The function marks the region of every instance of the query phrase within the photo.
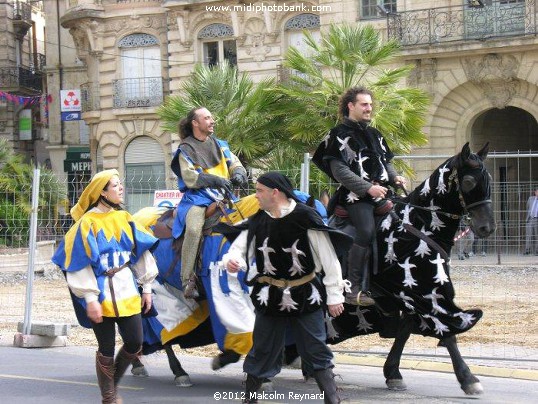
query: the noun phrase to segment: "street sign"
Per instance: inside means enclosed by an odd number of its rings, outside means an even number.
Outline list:
[[[75,111],[77,112],[61,112],[61,120],[64,121],[77,121],[81,120],[81,112],[79,111]]]
[[[66,159],[73,160],[88,160],[91,158],[90,151],[89,147],[71,147],[67,149],[66,155]]]
[[[66,152],[66,158],[64,161],[64,172],[70,173],[74,173],[91,172],[91,165],[90,152],[89,147],[69,147]]]
[[[60,90],[60,96],[61,112],[77,112],[81,111],[81,100],[80,89],[76,90]]]
[[[84,161],[82,160],[66,160],[68,159],[64,160],[64,172],[81,172],[85,171],[90,172],[91,170],[91,160]]]

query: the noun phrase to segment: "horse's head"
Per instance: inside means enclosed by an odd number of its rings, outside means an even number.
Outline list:
[[[477,153],[472,153],[469,147],[469,143],[466,143],[459,154],[454,159],[454,165],[452,169],[456,169],[457,174],[454,179],[455,180],[459,196],[459,200],[464,213],[470,217],[470,227],[474,234],[479,238],[484,238],[489,236],[495,229],[494,217],[492,208],[491,195],[491,177],[483,163],[487,156],[488,152],[489,142]]]

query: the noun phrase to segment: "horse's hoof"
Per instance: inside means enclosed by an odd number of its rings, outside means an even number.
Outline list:
[[[386,384],[389,390],[398,391],[403,391],[407,390],[407,387],[405,383],[402,379],[386,379]]]
[[[468,395],[478,395],[483,394],[484,391],[482,386],[480,382],[476,382],[466,386],[461,386],[463,391]]]
[[[193,385],[190,379],[189,375],[184,375],[180,376],[176,376],[174,380],[176,385],[176,386],[184,388],[185,387],[189,387],[193,386]]]
[[[268,393],[272,393],[275,392],[274,386],[272,381],[269,379],[264,379],[264,380],[260,388],[262,392]]]
[[[146,369],[145,366],[141,365],[143,366],[133,367],[131,370],[132,375],[138,377],[148,377],[149,375],[149,374]]]
[[[220,357],[218,356],[216,356],[212,359],[211,364],[211,369],[215,371],[220,369],[223,367],[220,361]]]

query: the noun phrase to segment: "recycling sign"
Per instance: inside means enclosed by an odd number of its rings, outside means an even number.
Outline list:
[[[61,112],[81,112],[81,100],[80,89],[76,90],[60,90],[60,94]]]

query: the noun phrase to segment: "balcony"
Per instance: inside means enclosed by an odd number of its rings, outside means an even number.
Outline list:
[[[402,46],[425,45],[432,45],[449,42],[485,40],[502,37],[514,37],[530,35],[536,35],[537,29],[536,9],[535,0],[524,1],[520,0],[511,1],[503,0],[485,0],[481,2],[471,0],[464,5],[407,11],[387,14],[387,23],[388,37],[399,41]]]
[[[284,83],[288,82],[292,80],[292,77],[298,77],[306,80],[308,77],[307,75],[300,72],[294,69],[286,67],[280,64],[278,65],[277,66],[277,82],[280,83]],[[319,69],[321,70],[321,66]]]
[[[15,33],[17,37],[21,38],[25,36],[32,25],[32,17],[31,10],[32,12],[31,4],[19,1],[15,1],[13,4],[13,28]]]
[[[100,109],[100,102],[99,85],[89,82],[80,85],[81,95],[81,108],[82,112],[99,111]]]
[[[155,107],[161,105],[163,101],[163,79],[160,77],[154,77],[150,78],[143,78],[139,79],[135,78],[123,79],[113,81],[113,108],[142,108]]]
[[[29,68],[13,66],[6,67],[0,67],[0,88],[4,91],[17,91],[24,90],[32,92],[41,92],[43,87],[42,82],[42,75],[41,73]]]
[[[31,21],[32,17],[31,12],[32,11],[30,3],[19,1],[15,1],[13,4],[13,19],[16,20]]]
[[[33,56],[33,63],[31,63],[30,68],[38,72],[42,72],[44,69],[46,65],[46,56],[43,54],[39,53],[35,53]]]

